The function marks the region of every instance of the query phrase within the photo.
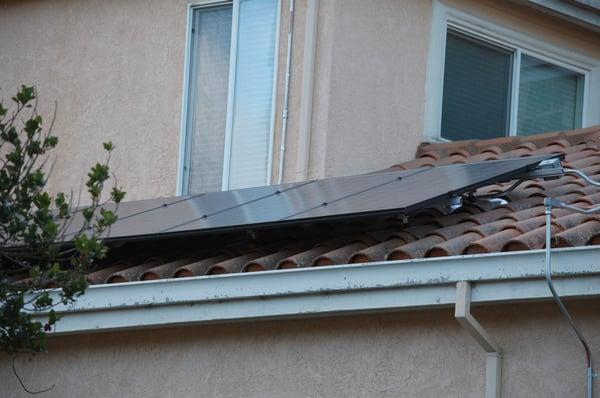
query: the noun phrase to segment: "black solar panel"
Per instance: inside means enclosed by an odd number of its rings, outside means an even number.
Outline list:
[[[119,220],[111,229],[109,238],[126,238],[168,234],[241,229],[371,215],[408,214],[416,210],[447,201],[452,195],[459,195],[489,184],[512,180],[536,168],[541,161],[559,156],[557,155],[541,156],[419,169],[334,178],[305,182],[209,193],[186,197],[157,199],[122,203],[118,208]],[[76,231],[79,222],[75,221],[71,229]]]

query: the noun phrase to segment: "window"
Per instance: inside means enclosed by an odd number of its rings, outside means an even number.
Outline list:
[[[524,53],[520,49],[506,48],[450,29],[447,35],[445,61],[441,128],[442,138],[452,140],[493,138],[509,135],[529,135],[548,131],[567,130],[581,127],[584,78],[582,73],[567,69]],[[516,130],[511,132],[511,120],[516,120]]]
[[[517,135],[530,135],[549,131],[568,130],[600,124],[600,59],[585,53],[574,46],[564,47],[514,28],[505,27],[490,20],[449,7],[438,0],[434,0],[432,27],[427,72],[426,105],[424,119],[424,133],[427,139],[444,140],[484,139]]]
[[[279,10],[279,0],[236,0],[217,5],[191,8],[190,35],[185,109],[181,193],[188,194],[265,185],[270,181],[270,175],[274,113],[274,101]]]

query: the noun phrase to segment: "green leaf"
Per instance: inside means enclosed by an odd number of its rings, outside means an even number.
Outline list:
[[[103,147],[105,150],[110,152],[111,151],[115,148],[112,142],[110,141],[103,143]]]

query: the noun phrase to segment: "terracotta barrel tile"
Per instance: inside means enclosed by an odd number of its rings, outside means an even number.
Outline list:
[[[568,148],[573,146],[571,144],[567,139],[563,138],[559,138],[561,139],[555,140],[547,144],[546,143],[546,147],[556,146],[557,147]]]
[[[504,152],[502,148],[500,146],[494,145],[489,146],[483,147],[483,149],[481,149],[480,154],[488,154],[499,155],[503,153]]]
[[[565,157],[571,154],[580,153],[578,152],[584,151],[590,148],[589,144],[587,143],[580,143],[578,144],[570,145],[563,150]]]
[[[437,235],[433,235],[413,242],[402,246],[391,251],[386,257],[387,260],[401,260],[417,258],[423,258],[429,249],[440,243],[445,242],[443,238]]]
[[[526,209],[537,206],[543,205],[543,196],[535,196],[531,198],[518,200],[514,201],[510,201],[508,205],[514,212]]]
[[[420,168],[429,167],[433,167],[436,160],[430,157],[425,157],[401,163],[391,166],[395,169],[404,170],[410,170]]]
[[[415,237],[415,240],[420,239],[439,228],[442,225],[429,224],[425,224],[427,225],[422,225],[410,226],[404,229],[405,232],[410,234]]]
[[[579,171],[583,172],[584,173],[588,176],[592,177],[594,176],[598,176],[600,173],[600,165],[591,165],[593,166],[588,166],[580,169]],[[596,179],[595,178],[591,178],[594,179],[596,182]]]
[[[514,147],[516,144],[521,142],[522,138],[520,137],[512,137],[504,136],[506,137],[501,137],[483,140],[475,143],[475,146],[479,148],[487,148],[491,146],[499,146],[503,148],[508,147]]]
[[[590,185],[586,183],[586,185],[582,188],[581,189],[586,196],[595,194],[599,192],[600,192],[600,188]]]
[[[524,142],[515,147],[515,150],[525,150],[529,152],[532,152],[538,149],[538,147],[532,142]]]
[[[566,216],[574,214],[573,213],[573,212],[569,210],[561,208],[552,208],[551,213],[553,218],[555,219],[557,218]]]
[[[499,160],[500,156],[497,154],[490,152],[485,151],[479,154],[471,156],[466,159],[467,163],[473,163],[486,161]]]
[[[489,235],[491,235],[500,231],[505,227],[512,224],[514,220],[506,219],[502,219],[497,221],[477,226],[473,228],[468,230],[467,232],[474,232],[478,234],[483,238]]]
[[[542,181],[536,180],[529,180],[524,182],[520,185],[524,188],[532,188],[546,189],[546,187]],[[559,185],[563,185],[565,184],[561,184]]]
[[[571,175],[566,175],[556,179],[544,181],[539,182],[545,190],[547,190],[567,184],[572,184],[570,183],[576,184],[583,187],[584,185],[582,180],[578,179]]]
[[[153,258],[146,261],[139,265],[123,269],[123,270],[115,272],[108,276],[105,283],[121,283],[126,282],[137,281],[139,277],[144,271],[162,264],[166,261],[161,258]]]
[[[556,198],[556,199],[568,204],[574,203],[576,201],[580,201],[589,202],[589,200],[576,193],[572,194],[574,193],[566,195],[562,195]]]
[[[476,223],[471,221],[466,221],[468,222],[463,222],[458,224],[438,229],[439,230],[432,231],[430,235],[435,235],[439,236],[445,240],[448,240],[460,235],[471,228],[477,225]]]
[[[592,136],[597,133],[600,133],[600,126],[596,125],[597,126],[588,127],[575,130],[573,130],[565,132],[565,136],[568,138],[572,137],[576,137],[578,138],[583,136],[587,139],[589,139],[588,135],[589,136]]]
[[[385,229],[368,230],[364,232],[368,237],[374,241],[374,243],[382,242],[391,238],[396,234],[398,233],[398,228],[387,228]]]
[[[439,160],[444,157],[444,156],[439,153],[439,152],[435,150],[431,150],[420,154],[416,157],[419,159],[430,158],[435,160],[435,161]]]
[[[522,200],[529,199],[535,196],[539,196],[542,197],[546,195],[543,189],[533,186],[528,188],[518,187],[507,195],[507,198],[512,202],[514,202]]]
[[[600,233],[600,221],[596,220],[590,220],[582,224],[564,231],[554,236],[553,243],[555,247],[573,247],[586,245],[592,238]]]
[[[526,148],[520,147],[516,149],[505,152],[498,157],[501,159],[506,159],[517,158],[521,157],[532,156],[533,153],[534,152]]]
[[[525,233],[537,228],[545,224],[545,214],[540,216],[534,217],[522,220],[512,224],[505,228],[512,228],[517,230],[521,232],[521,233]]]
[[[462,158],[467,158],[471,156],[471,153],[467,150],[463,148],[459,148],[459,149],[449,151],[449,156],[454,156],[456,155],[464,157]]]
[[[213,265],[207,270],[206,274],[209,275],[231,273],[241,272],[242,267],[247,263],[252,260],[260,257],[265,254],[258,251],[251,251],[251,252],[217,263]]]
[[[170,278],[175,271],[180,267],[184,265],[193,263],[196,258],[190,257],[185,258],[163,264],[153,268],[148,269],[139,276],[139,280],[153,280],[157,279]]]
[[[600,234],[596,234],[588,241],[587,245],[600,245]]]
[[[425,257],[438,257],[460,255],[468,245],[477,240],[482,238],[484,236],[476,232],[467,232],[464,234],[434,246],[426,252]]]
[[[567,160],[564,164],[565,167],[570,168],[576,169],[580,169],[592,166],[600,165],[600,155],[597,151],[593,151],[594,155],[581,158],[582,159],[573,160],[573,158]],[[579,154],[581,153],[576,153]],[[572,154],[575,155],[577,154]]]
[[[473,214],[468,212],[459,212],[452,214],[448,215],[439,217],[438,220],[439,224],[443,227],[451,226],[466,221],[470,220]]]
[[[477,142],[477,140],[469,140],[465,141],[443,142],[430,143],[426,142],[419,145],[417,149],[415,157],[419,158],[423,156],[435,156],[436,159],[439,159],[445,156],[449,153],[462,149],[467,149],[472,147],[472,143]]]
[[[182,266],[175,270],[172,276],[173,278],[187,277],[204,275],[210,267],[217,263],[230,259],[233,255],[230,253],[219,253],[208,258],[188,264]]]
[[[567,230],[571,228],[575,227],[583,222],[587,217],[585,214],[575,213],[565,209],[560,209],[567,213],[571,213],[554,219],[553,222],[560,226],[563,230]]]
[[[380,261],[384,261],[387,254],[393,249],[414,241],[414,237],[413,236],[406,234],[412,238],[408,240],[404,238],[394,238],[358,251],[351,256],[348,262],[351,263],[363,263]]]
[[[478,254],[500,252],[502,248],[507,242],[522,234],[518,230],[510,228],[512,229],[506,229],[482,239],[476,241],[470,244],[463,252],[463,254]]]
[[[324,266],[329,265],[344,264],[348,263],[350,257],[355,253],[368,247],[366,243],[361,241],[357,241],[350,244],[344,246],[335,250],[325,253],[316,258],[313,262],[312,266]]]
[[[522,210],[508,214],[503,218],[513,220],[516,222],[544,215],[545,209],[543,206],[538,206]]]
[[[101,269],[97,271],[90,273],[86,276],[87,281],[91,284],[101,284],[105,282],[108,277],[112,274],[125,269],[130,268],[134,266],[131,262],[127,261],[120,261],[107,268]]]
[[[563,162],[567,164],[573,164],[578,161],[583,160],[589,157],[595,157],[600,155],[596,147],[590,147],[589,144],[586,148],[580,151],[568,154],[564,158]]]
[[[456,164],[461,164],[466,163],[467,158],[461,154],[456,154],[449,156],[439,160],[434,163],[434,166],[438,167],[441,166]]]
[[[249,272],[262,271],[267,270],[274,269],[280,261],[293,255],[299,252],[298,250],[293,248],[285,248],[277,252],[254,260],[249,262],[243,267],[242,272]]]
[[[500,219],[507,214],[511,213],[511,209],[505,207],[502,207],[486,212],[470,216],[465,221],[471,221],[477,224],[481,225],[496,221]]]
[[[589,207],[594,205],[600,203],[600,192],[596,192],[596,193],[590,195],[582,196],[573,201],[572,204],[575,205],[582,207]]]
[[[335,245],[330,243],[330,244],[319,245],[313,248],[299,253],[284,259],[280,260],[276,267],[276,268],[281,269],[285,269],[311,266],[315,259],[319,256],[323,254],[331,251],[340,245]]]
[[[506,190],[511,184],[509,183],[504,183],[500,184],[493,184],[482,187],[476,190],[475,195],[476,196],[480,196],[494,194],[498,194]]]
[[[537,249],[542,249],[545,245],[545,226],[544,226],[528,232],[508,241],[503,247],[501,251],[519,251]],[[551,227],[552,234],[556,234],[562,231],[564,229],[553,223]]]
[[[549,196],[555,197],[557,196],[573,194],[584,195],[584,191],[582,189],[581,185],[574,183],[568,183],[570,184],[565,184],[561,186],[558,186],[546,191],[546,195]]]

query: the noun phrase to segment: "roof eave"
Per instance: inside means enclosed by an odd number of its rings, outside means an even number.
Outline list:
[[[92,286],[72,305],[54,308],[62,317],[52,334],[81,333],[266,319],[288,318],[404,310],[418,310],[453,307],[455,300],[456,282],[471,281],[473,286],[472,300],[474,305],[550,300],[551,296],[544,279],[544,250],[397,261],[359,265],[349,265],[211,276]],[[552,250],[557,290],[565,298],[600,298],[600,246],[584,247]],[[43,320],[45,315],[37,315],[38,320]]]

